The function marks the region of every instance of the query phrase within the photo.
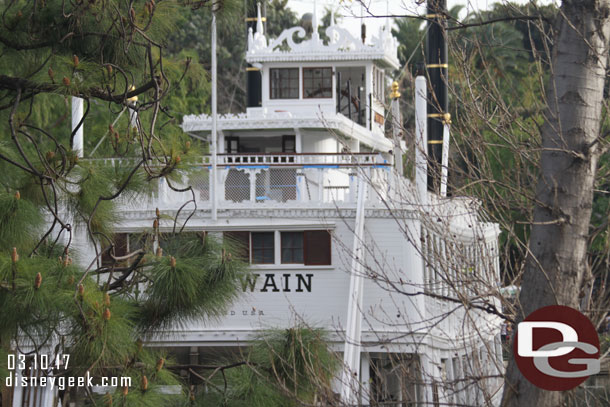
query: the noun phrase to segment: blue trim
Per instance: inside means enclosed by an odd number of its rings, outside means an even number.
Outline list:
[[[337,169],[341,167],[338,165],[303,165],[303,168],[330,168]]]

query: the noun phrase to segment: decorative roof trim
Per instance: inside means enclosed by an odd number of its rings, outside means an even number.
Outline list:
[[[378,36],[372,38],[370,43],[364,43],[353,36],[344,28],[337,26],[331,20],[331,25],[325,29],[326,34],[330,40],[325,43],[314,28],[311,38],[306,39],[306,31],[300,26],[293,27],[285,30],[274,40],[268,45],[260,39],[262,35],[257,32],[249,35],[248,48],[246,59],[248,63],[265,62],[336,60],[379,60],[395,69],[399,69],[399,63],[397,55],[397,41],[391,34],[389,25],[380,28]],[[295,42],[295,36],[303,41]]]

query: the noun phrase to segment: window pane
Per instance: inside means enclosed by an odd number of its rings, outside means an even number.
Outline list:
[[[274,232],[251,232],[252,246],[252,264],[274,264]]]
[[[276,68],[274,69],[270,69],[270,99],[297,99],[299,96],[299,68]]]
[[[303,263],[303,232],[282,232],[281,235],[282,259],[282,263]]]
[[[303,93],[305,98],[332,98],[332,68],[304,68],[303,73],[304,79],[303,83],[304,89]]]

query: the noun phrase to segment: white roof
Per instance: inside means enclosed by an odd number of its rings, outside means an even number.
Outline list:
[[[339,113],[324,114],[294,117],[290,112],[267,112],[263,114],[257,115],[244,113],[220,115],[217,122],[218,130],[241,130],[301,128],[320,129],[332,129],[361,141],[380,151],[386,151],[392,149],[392,143],[388,138],[375,136],[372,132],[361,126]],[[183,131],[187,132],[202,131],[211,131],[212,121],[210,115],[184,115],[182,126]]]
[[[247,63],[321,61],[372,60],[380,62],[394,69],[398,69],[400,67],[397,55],[397,40],[391,35],[389,20],[385,27],[380,28],[378,36],[374,36],[366,43],[350,34],[346,29],[335,25],[333,16],[331,16],[331,24],[325,31],[329,41],[325,42],[319,37],[316,14],[314,9],[312,25],[313,31],[310,39],[297,42],[293,41],[295,36],[301,39],[306,38],[306,32],[303,27],[297,26],[284,30],[279,37],[273,40],[268,44],[264,35],[262,20],[259,12],[256,32],[249,31],[246,59]]]

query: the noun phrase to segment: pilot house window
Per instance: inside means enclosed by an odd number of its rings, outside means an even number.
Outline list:
[[[303,92],[304,98],[332,98],[332,68],[303,68]]]
[[[274,69],[270,69],[270,99],[299,99],[299,68],[276,68]]]

